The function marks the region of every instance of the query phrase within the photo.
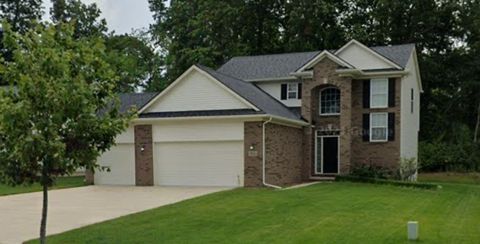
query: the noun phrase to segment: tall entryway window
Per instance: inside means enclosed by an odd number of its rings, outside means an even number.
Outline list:
[[[317,132],[316,141],[316,147],[315,174],[338,174],[339,172],[339,137],[338,133],[331,133]]]

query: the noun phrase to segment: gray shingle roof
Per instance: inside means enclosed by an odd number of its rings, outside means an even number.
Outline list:
[[[288,77],[293,72],[297,70],[321,52],[322,51],[317,51],[313,52],[290,53],[254,56],[248,56],[234,57],[220,67],[217,71],[244,80],[249,80]],[[400,67],[405,68],[406,64],[415,45],[413,44],[403,44],[405,45],[382,46],[371,47],[370,48],[400,66]],[[330,52],[334,53],[335,49]]]
[[[210,68],[200,65],[195,65],[202,70],[206,72],[226,86],[262,111],[267,114],[273,115],[295,120],[301,120],[301,118],[295,113],[291,111],[284,105],[253,84],[233,77],[216,71]]]
[[[320,51],[316,51],[312,52],[307,52],[291,53],[267,55],[234,57],[218,69],[219,72],[233,76],[243,80],[259,79],[266,78],[278,78],[290,76],[290,73],[298,69],[308,61],[320,53]]]
[[[412,51],[415,46],[415,44],[404,44],[400,45],[384,46],[369,47],[373,50],[390,60],[397,64],[403,68],[405,68],[409,58]]]
[[[120,105],[119,109],[121,113],[127,112],[130,108],[135,107],[139,110],[140,109],[150,101],[154,96],[158,94],[159,93],[153,92],[146,92],[142,93],[127,93],[119,94]]]

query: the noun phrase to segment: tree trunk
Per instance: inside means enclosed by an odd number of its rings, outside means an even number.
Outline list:
[[[48,187],[46,183],[47,182],[43,182],[43,204],[41,221],[40,232],[40,242],[41,244],[45,244],[46,242],[46,226],[47,220],[48,200]]]
[[[480,103],[479,101],[477,112],[477,118],[474,134],[474,141],[475,143],[478,142],[478,138],[480,131],[479,132],[480,128]]]

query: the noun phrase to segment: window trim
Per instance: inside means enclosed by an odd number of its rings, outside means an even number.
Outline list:
[[[287,100],[297,100],[298,98],[299,91],[298,90],[298,82],[292,83],[294,82],[289,82],[291,83],[286,83],[287,87],[286,101]],[[295,97],[294,98],[290,98],[289,94],[292,94],[290,93],[295,93]],[[289,90],[290,86],[294,86],[294,91],[291,91]]]
[[[388,132],[389,127],[388,118],[388,113],[386,112],[381,112],[377,113],[370,113],[369,134],[369,141],[372,142],[388,142],[389,133]],[[372,138],[373,134],[372,129],[375,128],[385,128],[386,132],[385,135],[385,139],[374,139]],[[373,126],[373,115],[384,115],[386,119],[385,120],[386,123],[385,126]]]
[[[341,96],[341,92],[339,88],[335,87],[326,87],[322,89],[321,89],[319,93],[319,97],[318,101],[319,105],[319,115],[322,116],[336,116],[340,115],[341,111],[341,100],[339,97],[340,101],[340,105],[339,103],[340,108],[340,112],[336,113],[322,113],[322,94],[325,90],[330,89],[335,89],[339,91]]]
[[[373,78],[375,79],[370,79],[370,108],[388,108],[389,104],[389,79],[387,78]],[[372,81],[374,80],[381,80],[385,82],[386,83],[385,94],[386,98],[385,101],[385,105],[380,105],[374,106],[373,100],[373,96],[376,95],[385,95],[382,93],[378,93],[374,94],[373,92],[373,88]]]

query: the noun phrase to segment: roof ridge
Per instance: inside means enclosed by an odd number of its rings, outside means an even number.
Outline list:
[[[374,48],[389,47],[405,46],[413,45],[416,46],[416,43],[404,43],[402,44],[393,44],[383,45],[371,46],[368,48]]]
[[[266,54],[252,55],[248,55],[234,56],[229,59],[230,60],[236,58],[244,58],[255,57],[272,56],[288,55],[291,54],[301,54],[310,53],[321,52],[324,50],[318,50],[314,51],[304,51],[292,52],[276,53]]]

